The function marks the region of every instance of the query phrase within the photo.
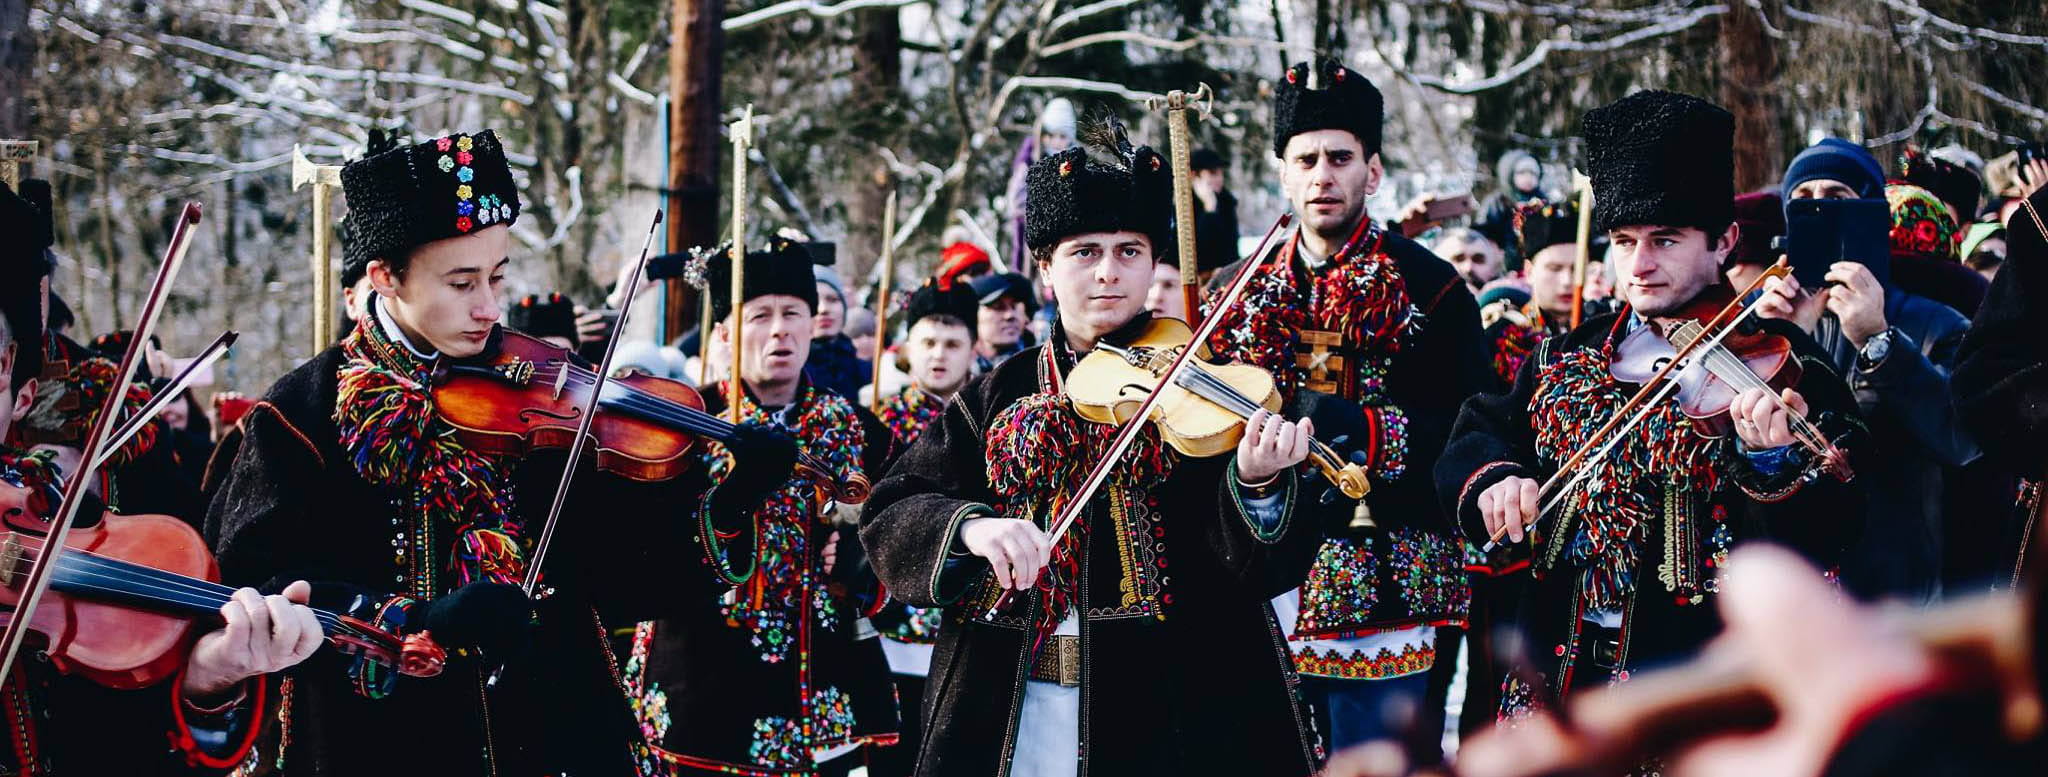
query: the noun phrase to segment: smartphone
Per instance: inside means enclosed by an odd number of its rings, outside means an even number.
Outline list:
[[[1803,289],[1818,290],[1828,285],[1825,277],[1834,262],[1849,261],[1864,264],[1880,284],[1889,287],[1891,214],[1886,199],[1796,199],[1789,202],[1787,217],[1786,254],[1794,275]]]

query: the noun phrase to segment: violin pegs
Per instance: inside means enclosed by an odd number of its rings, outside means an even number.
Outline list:
[[[1363,466],[1369,465],[1370,459],[1364,451],[1354,451],[1349,454],[1348,459],[1351,463]]]
[[[1335,504],[1342,496],[1339,490],[1335,488],[1329,488],[1323,490],[1319,498],[1320,504],[1326,506]]]
[[[1342,449],[1347,447],[1351,436],[1348,434],[1341,434],[1329,440],[1328,444],[1333,448]]]

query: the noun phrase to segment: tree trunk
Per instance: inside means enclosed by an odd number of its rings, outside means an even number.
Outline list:
[[[1721,102],[1734,116],[1735,182],[1737,192],[1752,191],[1776,179],[1782,170],[1785,160],[1779,131],[1778,108],[1774,92],[1780,69],[1779,54],[1764,27],[1759,11],[1744,3],[1729,3],[1729,12],[1720,19]],[[1765,0],[1766,8],[1776,5],[1770,0]]]
[[[671,17],[669,146],[670,166],[667,184],[668,244],[672,252],[716,244],[719,234],[718,186],[721,137],[720,132],[723,31],[723,0],[673,0]],[[667,291],[669,301],[663,339],[673,338],[696,325],[699,291],[678,280],[669,281]]]
[[[848,294],[858,298],[866,282],[880,256],[885,236],[881,232],[886,200],[895,179],[873,148],[892,147],[899,141],[903,101],[901,57],[902,36],[897,8],[860,11],[855,18],[856,39],[853,53],[852,84],[852,109],[847,115],[854,124],[847,136],[869,140],[873,146],[853,159],[848,184],[845,247],[838,254]]]

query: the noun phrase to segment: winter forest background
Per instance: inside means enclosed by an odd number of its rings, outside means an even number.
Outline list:
[[[219,386],[255,393],[309,353],[311,195],[290,188],[292,144],[328,165],[359,155],[371,129],[399,130],[416,138],[492,126],[504,137],[524,189],[511,292],[560,290],[589,303],[602,297],[668,191],[672,30],[689,27],[723,119],[750,102],[761,116],[748,222],[754,240],[781,226],[838,243],[839,270],[850,279],[872,279],[888,191],[899,197],[899,290],[935,265],[943,231],[968,222],[1008,254],[1007,184],[1012,158],[1048,98],[1067,95],[1089,116],[1120,116],[1140,141],[1165,145],[1165,122],[1145,98],[1206,83],[1217,92],[1214,113],[1194,127],[1198,143],[1223,152],[1246,232],[1262,231],[1283,209],[1267,132],[1271,82],[1287,63],[1320,51],[1368,75],[1387,94],[1390,185],[1372,204],[1383,216],[1421,192],[1495,191],[1493,160],[1508,148],[1528,148],[1551,167],[1555,186],[1575,159],[1577,117],[1585,110],[1647,86],[1695,92],[1738,115],[1738,187],[1768,185],[1795,151],[1824,134],[1862,140],[1889,161],[1907,141],[1962,144],[1987,157],[2048,135],[2048,14],[2038,0],[1244,0],[781,0],[161,0],[0,0],[0,137],[43,141],[32,173],[52,180],[59,198],[60,292],[78,314],[77,339],[128,326],[181,202],[196,198],[208,210],[164,326],[167,350],[186,356],[227,327],[244,333]],[[718,172],[688,192],[703,224],[726,225],[728,150],[713,142],[695,149],[696,165]]]

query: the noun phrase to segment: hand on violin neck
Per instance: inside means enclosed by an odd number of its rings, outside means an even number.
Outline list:
[[[1014,518],[980,517],[965,520],[959,525],[960,542],[970,552],[988,561],[999,586],[1008,590],[1022,590],[1035,586],[1041,572],[1050,561],[1051,543],[1045,532],[1028,520]]]
[[[1790,321],[1809,334],[1814,333],[1821,315],[1828,310],[1833,290],[1828,288],[1810,292],[1802,288],[1796,278],[1786,275],[1765,280],[1761,290],[1762,294],[1757,303],[1757,316]]]
[[[1769,388],[1756,387],[1744,390],[1731,404],[1730,414],[1738,437],[1749,451],[1761,451],[1793,445],[1800,440],[1792,432],[1793,418],[1805,418],[1808,413],[1808,404],[1796,390],[1788,388],[1774,395]]]
[[[798,451],[795,440],[787,433],[778,428],[754,422],[746,422],[736,426],[726,446],[734,458],[734,468],[720,488],[721,508],[751,511],[771,493],[788,481],[797,459]]]
[[[1247,421],[1237,449],[1236,467],[1240,485],[1253,486],[1265,485],[1285,471],[1303,462],[1309,453],[1314,437],[1314,426],[1310,420],[1290,421],[1281,416],[1262,409],[1255,412]]]
[[[240,588],[220,610],[225,625],[199,637],[188,659],[181,689],[187,698],[202,706],[213,706],[244,680],[292,667],[310,657],[319,647],[325,635],[313,611],[304,605],[311,597],[311,586],[303,580],[288,585],[281,594],[264,596],[252,588]]]

